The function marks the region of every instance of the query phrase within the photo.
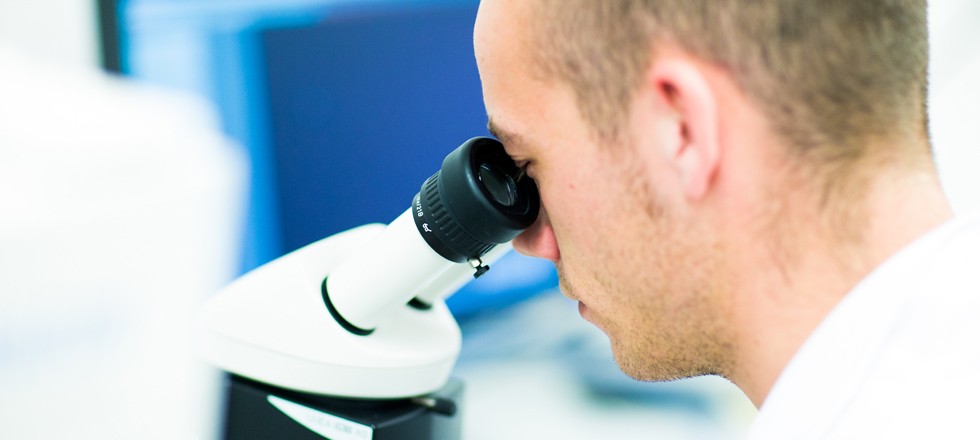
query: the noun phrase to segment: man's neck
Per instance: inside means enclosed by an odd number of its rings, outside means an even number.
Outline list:
[[[733,317],[735,323],[738,355],[731,378],[757,406],[761,406],[776,380],[795,353],[824,318],[855,285],[891,256],[916,239],[949,219],[952,213],[934,173],[929,170],[894,169],[878,170],[873,179],[869,179],[862,200],[845,217],[858,219],[856,240],[845,244],[840,233],[832,228],[826,220],[812,213],[794,216],[792,237],[781,237],[793,250],[787,255],[758,247],[754,258],[741,259],[745,264],[734,272],[745,274],[737,288]]]

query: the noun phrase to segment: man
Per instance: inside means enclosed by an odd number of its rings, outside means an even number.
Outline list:
[[[729,377],[761,410],[750,436],[754,438],[942,438],[944,434],[977,439],[980,386],[980,217],[953,219],[932,163],[925,106],[928,51],[924,0],[743,1],[731,0],[483,0],[473,38],[491,130],[539,186],[543,207],[539,220],[513,243],[520,252],[552,260],[559,270],[563,293],[578,302],[581,315],[608,334],[618,365],[633,378],[656,381],[711,374]]]

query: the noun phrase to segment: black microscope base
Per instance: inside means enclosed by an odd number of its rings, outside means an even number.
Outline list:
[[[292,391],[256,382],[239,376],[229,375],[225,383],[226,403],[222,440],[257,440],[262,439],[305,440],[432,440],[458,440],[461,436],[461,405],[463,389],[462,382],[451,380],[443,389],[418,399],[375,400],[338,398]]]

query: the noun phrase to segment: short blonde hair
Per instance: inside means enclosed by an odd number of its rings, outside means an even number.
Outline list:
[[[575,90],[580,111],[601,137],[615,136],[620,130],[632,96],[650,62],[655,42],[666,40],[726,70],[767,116],[775,132],[791,146],[790,153],[839,169],[843,162],[855,161],[866,154],[866,141],[903,139],[912,136],[928,144],[926,105],[928,46],[925,0],[535,0],[534,63],[545,76],[563,79]]]

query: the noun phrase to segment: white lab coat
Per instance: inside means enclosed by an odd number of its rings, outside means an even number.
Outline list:
[[[822,322],[789,363],[770,392],[750,432],[750,440],[775,439],[980,439],[980,297],[980,212],[948,222],[902,249],[860,282]]]

